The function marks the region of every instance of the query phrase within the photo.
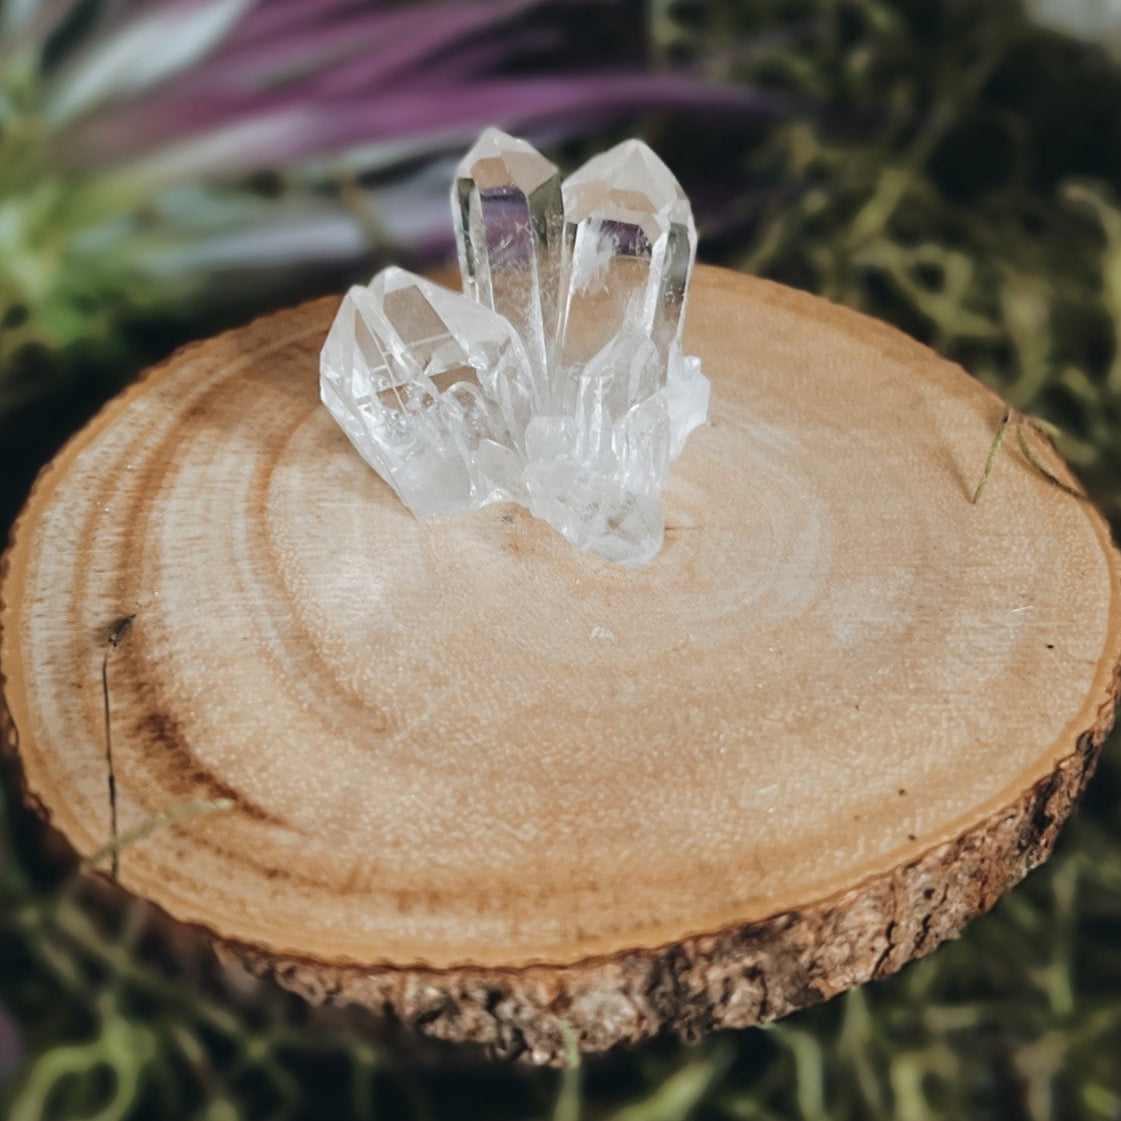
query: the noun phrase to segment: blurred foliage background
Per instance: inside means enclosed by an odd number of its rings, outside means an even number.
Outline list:
[[[703,258],[802,286],[887,319],[956,360],[1022,410],[1054,424],[1059,445],[1118,530],[1121,520],[1121,75],[1121,4],[1102,0],[842,0],[499,0],[397,4],[341,0],[0,0],[0,523],[9,524],[40,464],[102,400],[177,344],[301,296],[336,290],[388,260],[414,265],[446,257],[451,241],[445,193],[456,155],[489,122],[531,135],[567,167],[622,135],[644,134],[682,179],[701,220]],[[347,1013],[315,1014],[285,994],[173,953],[140,905],[106,914],[19,809],[10,765],[0,777],[0,1116],[20,1121],[54,1118],[608,1118],[618,1121],[695,1119],[1118,1121],[1121,1100],[1121,746],[1114,736],[1084,806],[1066,830],[1054,859],[954,942],[890,979],[768,1027],[685,1045],[670,1039],[554,1072],[497,1064],[458,1052],[405,1053]]]

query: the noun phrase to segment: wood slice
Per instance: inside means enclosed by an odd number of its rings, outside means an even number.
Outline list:
[[[183,351],[109,405],[45,470],[16,529],[2,590],[4,692],[30,798],[82,855],[112,835],[102,670],[106,669],[117,832],[199,797],[229,797],[235,808],[162,830],[120,854],[121,885],[207,933],[220,949],[315,1000],[357,1001],[440,1038],[477,1041],[542,1063],[559,1058],[567,1023],[588,1051],[672,1028],[686,1035],[770,1019],[896,969],[957,931],[1049,853],[1113,719],[1121,645],[1121,566],[1099,513],[1041,476],[1010,439],[979,504],[970,501],[1003,409],[999,400],[960,370],[886,325],[774,284],[701,267],[691,297],[686,340],[714,383],[710,424],[694,433],[671,473],[665,548],[649,567],[629,570],[577,551],[519,507],[502,505],[438,524],[419,524],[353,451],[318,400],[317,354],[338,301],[312,302]],[[1036,455],[1063,480],[1071,476],[1046,441],[1028,432]]]

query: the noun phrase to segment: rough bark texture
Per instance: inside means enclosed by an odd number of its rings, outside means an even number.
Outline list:
[[[1095,769],[1102,746],[1114,723],[1121,678],[1120,665],[1114,695],[1060,766],[1009,807],[956,840],[851,891],[765,920],[670,945],[558,967],[435,970],[346,967],[276,954],[222,938],[206,928],[196,929],[198,941],[209,943],[224,963],[276,982],[313,1003],[354,1004],[424,1036],[449,1042],[478,1044],[495,1056],[558,1066],[565,1058],[565,1032],[575,1032],[584,1051],[594,1052],[637,1042],[668,1030],[692,1041],[713,1030],[765,1023],[826,1000],[851,987],[889,975],[953,937],[1048,857]],[[0,745],[18,755],[18,741],[6,708],[0,704]],[[25,786],[23,799],[32,811],[49,824],[50,812]],[[167,918],[182,943],[186,926]]]
[[[666,555],[645,575],[627,577],[577,555],[519,513],[490,509],[463,525],[418,529],[353,459],[314,401],[314,358],[334,305],[324,300],[182,352],[114,403],[45,470],[0,567],[0,651],[6,697],[0,732],[27,772],[27,803],[82,855],[97,849],[109,833],[100,673],[114,690],[111,718],[122,831],[191,797],[230,797],[234,812],[165,830],[123,856],[120,882],[235,962],[316,1002],[353,1003],[434,1039],[473,1043],[539,1064],[560,1062],[568,1028],[590,1052],[671,1030],[687,1038],[773,1019],[895,970],[955,934],[1047,856],[1091,773],[1115,714],[1121,646],[1118,558],[1100,516],[1013,457],[1002,462],[981,507],[967,504],[1001,406],[960,371],[890,329],[812,298],[714,270],[700,270],[689,319],[717,395],[712,424],[686,449],[669,502]],[[276,590],[301,563],[283,532],[317,522],[325,539],[371,517],[383,528],[359,546],[387,550],[379,580],[414,579],[416,551],[393,542],[437,539],[436,557],[461,566],[444,606],[454,614],[464,585],[486,602],[482,617],[436,617],[435,651],[510,641],[512,671],[500,704],[458,700],[438,662],[419,713],[396,725],[388,701],[349,675],[365,633],[316,617],[317,628],[288,631],[306,603]],[[502,776],[520,658],[572,675],[589,698],[606,677],[624,697],[636,656],[660,685],[692,672],[693,723],[667,701],[665,750],[633,730],[650,700],[619,715],[609,703],[596,710],[612,781],[587,783],[580,738],[541,745],[548,763],[511,772],[527,808],[453,775],[487,763],[487,738],[456,748],[425,729],[500,722],[491,774]],[[391,888],[398,867],[366,862],[364,853],[395,838],[391,801],[366,829],[305,818],[290,788],[316,793],[353,730],[378,768],[349,772],[336,797],[377,799],[385,774],[407,785],[426,752],[446,752],[450,772],[426,778],[434,797],[484,798],[472,814],[424,823],[435,850],[401,848],[405,868],[431,866],[433,880]],[[790,769],[835,767],[839,750],[856,754],[851,787],[811,813],[804,788],[777,769],[770,803],[745,784],[741,813],[761,819],[776,806],[807,845],[835,846],[848,863],[801,865],[781,827],[767,834],[715,815],[696,835],[685,783],[719,806],[732,776],[773,765],[774,744],[758,730],[778,710]],[[581,609],[573,587],[615,628],[608,647],[581,629],[567,649],[547,628],[546,653],[518,645],[524,612],[556,587],[555,634]],[[707,622],[714,674],[736,653],[739,633],[771,658],[705,686],[705,650],[664,606],[672,595],[718,602]],[[635,858],[629,833],[659,838],[633,802],[662,783],[671,814],[662,852],[641,848],[637,862],[666,872],[645,897],[615,861]],[[338,684],[325,702],[319,763],[280,705],[307,680]],[[261,482],[200,513],[192,494],[246,475]],[[726,477],[741,454],[760,494],[736,522],[744,484]],[[227,684],[255,661],[285,664],[288,678]],[[528,691],[522,709],[526,743],[541,742],[540,697]],[[477,844],[477,865],[447,879],[447,862],[459,844]],[[972,668],[929,666],[932,656],[992,673],[984,692],[965,699]],[[666,610],[635,639],[625,628],[651,598]],[[224,566],[249,583],[226,598],[207,573]],[[961,805],[937,802],[942,755]],[[800,567],[817,549],[825,576],[815,592]],[[137,613],[134,633],[107,647],[114,620]],[[494,594],[465,582],[492,569],[507,581]],[[324,576],[328,592],[352,591],[345,565]],[[502,616],[523,574],[534,595]],[[693,883],[683,838],[708,861]],[[721,607],[738,579],[750,609]],[[735,568],[752,532],[768,546]],[[1051,448],[1036,452],[1059,477],[1071,478]],[[210,699],[221,706],[230,731],[205,720]],[[922,696],[883,684],[895,668]],[[525,828],[532,861],[504,834]],[[1017,755],[1042,719],[1053,732]],[[245,460],[213,465],[242,440]],[[743,370],[746,351],[761,355],[759,369]],[[673,910],[685,890],[697,913]],[[706,850],[710,825],[727,847]],[[729,746],[713,728],[737,729]],[[822,724],[823,707],[845,723]]]
[[[575,1032],[584,1051],[601,1051],[621,1043],[635,1043],[667,1029],[690,1041],[718,1028],[740,1028],[773,1020],[829,999],[848,988],[890,975],[958,933],[1050,855],[1060,831],[1090,779],[1116,714],[1114,702],[1102,709],[1098,723],[1079,738],[1076,751],[1007,810],[918,859],[843,894],[765,920],[675,944],[562,967],[438,971],[328,967],[319,962],[282,957],[218,939],[214,945],[224,959],[239,962],[258,976],[270,976],[312,1002],[352,1002],[378,1011],[436,1039],[483,1044],[496,1055],[552,1065],[563,1062],[565,1029]]]

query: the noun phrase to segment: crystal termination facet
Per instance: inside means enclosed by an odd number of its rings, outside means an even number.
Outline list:
[[[670,463],[707,414],[710,389],[697,358],[682,355],[680,334],[697,239],[689,202],[670,171],[646,145],[632,139],[592,159],[562,183],[556,167],[526,142],[488,128],[460,163],[451,192],[464,295],[391,267],[346,294],[321,353],[321,397],[359,453],[419,519],[459,514],[494,501],[520,502],[578,546],[622,564],[639,565],[654,558],[664,539],[662,496]]]

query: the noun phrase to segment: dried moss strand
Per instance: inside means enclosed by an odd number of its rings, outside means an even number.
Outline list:
[[[565,1062],[559,1089],[554,1108],[553,1121],[580,1121],[581,1111],[581,1084],[582,1080],[581,1057],[578,1034],[570,1025],[565,1024],[563,1028]]]
[[[1013,406],[1007,406],[1002,416],[987,456],[982,476],[972,496],[972,503],[977,504],[992,472],[1004,440],[1007,429],[1013,415]]]
[[[972,503],[977,504],[988,482],[1000,453],[1009,425],[1015,426],[1019,448],[1024,458],[1032,468],[1050,483],[1071,496],[1084,500],[1088,497],[1084,492],[1061,479],[1045,465],[1028,443],[1024,430],[1028,425],[1046,437],[1059,434],[1054,425],[1016,412],[1012,406],[1007,406],[1002,416],[988,452],[982,476],[972,496]]]
[[[108,857],[112,857],[116,868],[116,860],[122,850],[145,839],[163,829],[173,827],[193,818],[217,812],[224,812],[234,808],[231,799],[195,799],[169,811],[151,816],[134,828],[114,837],[82,862],[84,867],[94,868]]]
[[[1084,500],[1088,497],[1080,490],[1068,484],[1053,473],[1038,457],[1028,443],[1024,433],[1025,423],[1030,424],[1042,433],[1042,429],[1029,418],[1022,417],[1017,425],[1017,439],[1022,454],[1029,464],[1042,476],[1052,484],[1073,497]]]

